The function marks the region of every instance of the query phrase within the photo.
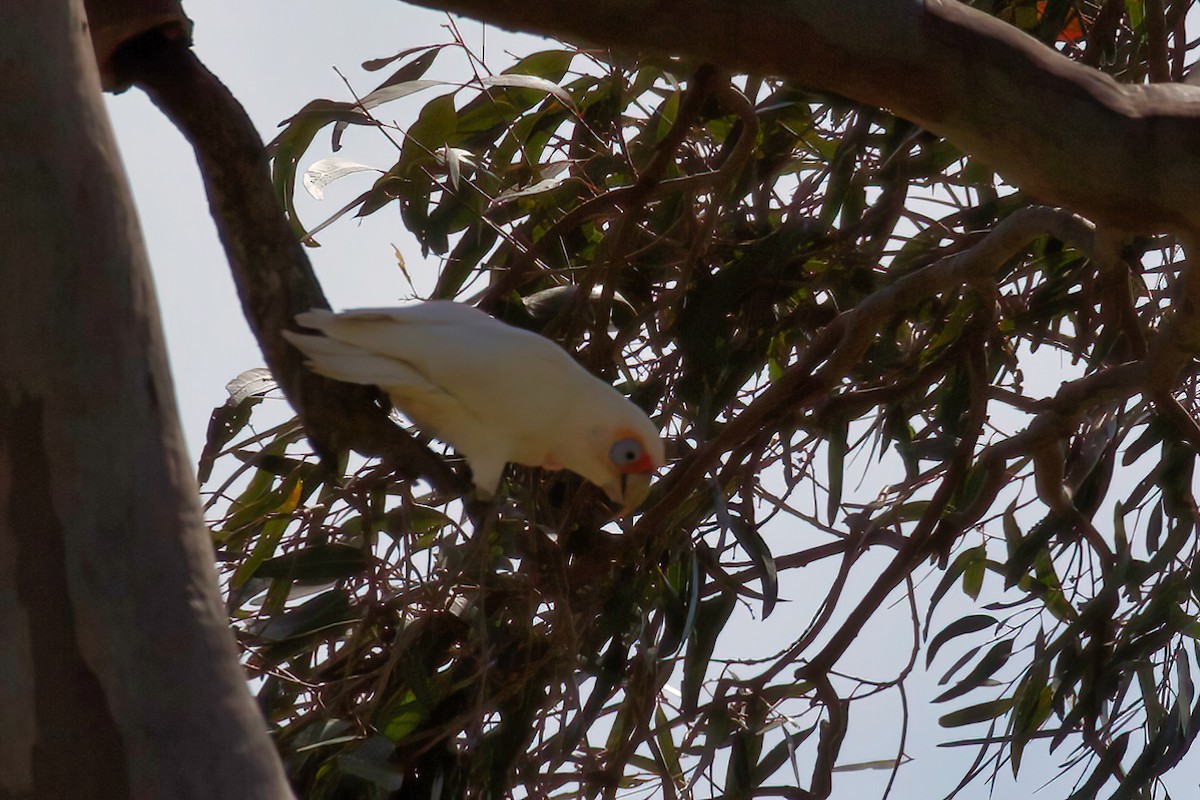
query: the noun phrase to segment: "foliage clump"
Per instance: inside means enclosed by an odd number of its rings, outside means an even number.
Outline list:
[[[377,462],[357,462],[337,481],[305,449],[297,421],[248,436],[246,427],[265,386],[245,380],[215,417],[201,475],[234,457],[242,466],[210,499],[211,520],[245,662],[296,787],[303,797],[610,796],[643,787],[668,796],[829,796],[855,703],[880,692],[902,693],[912,671],[938,663],[945,674],[943,726],[980,750],[963,782],[1020,764],[1028,747],[1061,748],[1079,798],[1118,784],[1126,797],[1149,793],[1195,738],[1192,682],[1200,606],[1193,474],[1200,437],[1194,367],[1174,386],[1155,378],[1147,342],[1168,318],[1180,251],[1169,238],[1118,240],[1066,209],[1040,207],[945,141],[888,113],[763,77],[730,76],[713,67],[563,48],[536,53],[493,75],[459,41],[364,64],[391,75],[359,101],[314,101],[292,118],[272,146],[275,181],[299,237],[313,241],[292,200],[298,169],[318,133],[332,127],[335,151],[349,125],[393,140],[397,160],[337,216],[398,208],[405,225],[441,264],[432,297],[464,300],[556,339],[654,415],[673,461],[638,517],[613,523],[595,491],[572,476],[510,468],[502,507],[479,511]],[[1091,6],[1048,2],[1029,27],[1083,59],[1102,43],[1114,74],[1140,81],[1139,27],[1092,28]],[[850,645],[897,600],[912,643],[889,675],[866,674],[846,657]],[[720,645],[771,612],[793,614],[790,635],[751,658],[734,658]],[[425,77],[447,52],[465,52],[477,78],[451,86]],[[386,121],[379,110],[409,93],[442,91],[407,125]],[[363,166],[323,159],[306,176],[318,188]],[[871,766],[895,769],[904,764],[904,717],[895,722],[900,748]],[[1110,39],[1088,44],[1083,28]]]

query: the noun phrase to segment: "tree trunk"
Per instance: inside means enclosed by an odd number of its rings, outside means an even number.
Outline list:
[[[134,211],[103,107],[92,49],[80,0],[31,3],[0,0],[5,32],[0,41],[0,181],[5,211],[0,216],[0,604],[0,798],[290,798],[280,764],[245,685],[218,594],[211,553],[179,427],[148,266]]]

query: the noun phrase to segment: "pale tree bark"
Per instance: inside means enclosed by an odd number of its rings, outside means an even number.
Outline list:
[[[181,436],[146,255],[101,99],[100,85],[80,0],[32,3],[0,0],[5,29],[0,44],[0,185],[5,199],[0,221],[0,530],[0,798],[289,798],[283,771],[244,682],[217,590],[211,552]]]
[[[609,47],[650,50],[714,63],[731,69],[782,77],[887,109],[953,141],[1040,200],[1064,205],[1096,222],[1134,232],[1170,230],[1189,233],[1200,227],[1200,88],[1181,85],[1128,86],[1070,60],[1005,23],[952,0],[667,0],[651,3],[640,0],[410,0],[417,4],[461,13],[501,25]]]

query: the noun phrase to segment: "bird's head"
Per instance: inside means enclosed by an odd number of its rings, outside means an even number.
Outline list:
[[[619,516],[626,516],[638,508],[647,497],[654,472],[665,464],[664,445],[657,428],[644,412],[613,390],[607,410],[600,404],[589,409],[587,414],[575,415],[558,439],[558,446],[540,465],[552,469],[566,468],[578,474],[604,491],[608,498],[620,507]]]
[[[609,498],[621,507],[619,514],[623,516],[630,514],[643,503],[647,496],[654,472],[665,463],[663,443],[655,430],[652,436],[647,436],[645,431],[638,431],[626,428],[618,428],[607,439],[607,451],[603,457],[608,479],[599,484]]]

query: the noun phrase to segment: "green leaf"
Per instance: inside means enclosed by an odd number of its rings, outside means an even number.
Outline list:
[[[220,451],[241,432],[250,421],[253,407],[262,402],[262,396],[250,395],[237,400],[232,397],[224,404],[215,408],[210,416],[205,443],[198,463],[197,474],[198,483],[203,485],[210,479],[213,466]]]
[[[1145,427],[1141,435],[1135,440],[1124,447],[1121,459],[1121,465],[1127,467],[1137,460],[1155,445],[1163,441],[1164,431],[1164,425],[1155,418]]]
[[[1016,500],[1005,510],[1002,520],[1002,524],[1008,557],[1010,561],[1019,550],[1023,537],[1022,532],[1015,518]]]
[[[305,232],[295,208],[294,202],[296,175],[301,160],[316,134],[325,126],[338,122],[363,125],[374,124],[369,116],[349,103],[326,100],[313,100],[295,115],[282,123],[288,126],[265,148],[272,159],[272,180],[277,197],[286,212],[290,224],[298,239],[304,239]]]
[[[922,518],[927,511],[930,504],[928,500],[915,500],[894,506],[879,516],[879,523],[878,528],[899,523],[914,522]]]
[[[724,796],[730,800],[749,800],[753,795],[753,791],[756,787],[753,782],[756,774],[755,768],[761,751],[762,735],[755,730],[737,729],[730,738],[730,742]]]
[[[736,604],[736,596],[733,592],[723,591],[721,593],[701,603],[697,612],[695,624],[686,650],[681,691],[684,713],[692,713],[697,708],[699,696],[717,640]]]
[[[698,559],[694,550],[690,548],[664,571],[664,580],[662,584],[664,624],[663,633],[658,645],[660,657],[666,658],[674,654],[691,635],[699,608],[702,580]]]
[[[326,583],[364,573],[371,559],[361,548],[338,544],[321,544],[304,548],[264,561],[254,573],[255,577],[283,578],[300,583]]]
[[[786,763],[790,761],[798,777],[799,767],[796,755],[798,747],[812,735],[817,730],[817,722],[808,727],[796,732],[785,731],[782,740],[775,745],[759,762],[755,770],[754,781],[756,786],[761,785]]]
[[[422,108],[417,120],[408,130],[402,146],[402,154],[400,163],[403,167],[401,174],[411,178],[422,165],[434,164],[438,150],[449,143],[456,129],[457,116],[455,111],[454,94],[450,93],[433,99]]]
[[[949,504],[950,509],[954,511],[965,511],[971,508],[979,497],[987,484],[990,471],[984,464],[974,463],[967,470],[961,482],[958,486]]]
[[[981,558],[970,561],[963,573],[963,589],[966,594],[974,600],[978,600],[982,587],[987,565],[986,559]]]
[[[837,148],[829,166],[829,181],[819,216],[820,223],[825,226],[832,226],[837,218],[842,212],[852,185],[858,158],[858,153],[861,143],[861,137],[851,137],[847,136],[838,138]],[[843,220],[844,224],[856,220]]]
[[[939,718],[939,724],[943,727],[958,727],[995,719],[1007,713],[1014,706],[1014,701],[1010,698],[1002,698],[967,707],[947,714]]]
[[[1179,710],[1180,734],[1185,737],[1190,737],[1191,721],[1191,708],[1194,697],[1194,688],[1191,676],[1190,662],[1185,648],[1181,646],[1177,649],[1175,658],[1176,676],[1175,688],[1176,692],[1176,704]]]
[[[445,513],[435,508],[426,505],[414,504],[408,512],[408,520],[412,533],[424,534],[436,532],[449,525],[454,525],[453,520]],[[393,519],[400,519],[393,517],[393,512],[388,512],[385,530],[389,533],[395,535],[405,533],[392,525]]]
[[[765,541],[754,526],[741,517],[731,517],[730,528],[736,540],[749,557],[759,578],[762,589],[762,614],[763,620],[769,616],[778,599],[778,582],[776,566],[773,555]]]
[[[1076,619],[1077,613],[1066,599],[1063,590],[1061,582],[1055,569],[1053,561],[1047,549],[1042,547],[1038,552],[1034,562],[1034,575],[1036,582],[1044,588],[1044,592],[1039,595],[1048,608],[1059,620],[1068,621]]]
[[[933,612],[942,598],[966,570],[977,562],[986,562],[986,546],[981,545],[963,550],[954,560],[947,569],[931,597],[929,607],[926,614],[926,626],[930,622]]]
[[[827,446],[828,476],[827,521],[832,525],[836,520],[841,506],[848,433],[848,426],[846,420],[837,420],[830,428],[826,441]]]
[[[406,49],[392,56],[368,60],[361,64],[362,68],[367,71],[377,71],[400,59],[405,58],[413,54],[432,48],[442,48],[447,45],[437,44],[439,45],[422,45]]]
[[[272,516],[264,522],[249,555],[239,564],[230,580],[231,586],[237,588],[254,575],[260,565],[274,554],[275,550],[292,521],[292,514],[304,493],[303,481],[296,479],[287,479],[278,490],[264,499],[271,502],[257,504],[245,509],[263,517]]]
[[[546,92],[540,89],[517,87],[491,87],[465,106],[459,115],[458,130],[466,135],[473,135],[469,141],[473,144],[482,140],[492,141],[511,123],[531,108],[546,100]],[[547,50],[528,56],[501,74],[508,75],[532,75],[556,85],[560,83],[575,55],[575,51],[563,50]]]
[[[376,729],[391,742],[399,743],[415,730],[426,716],[412,689],[405,689],[385,705],[376,718]]]
[[[452,299],[457,296],[462,287],[478,267],[481,260],[494,246],[499,236],[492,226],[481,222],[472,227],[463,235],[447,258],[438,277],[438,281],[431,295],[432,299]]]
[[[1155,731],[1160,728],[1166,712],[1159,699],[1154,667],[1146,661],[1139,661],[1134,668],[1137,678],[1146,718],[1146,723],[1148,731]]]
[[[978,645],[969,648],[947,669],[939,679],[937,683],[940,686],[949,683],[956,673],[974,659],[977,654],[983,649],[983,645]]]
[[[1129,19],[1130,27],[1135,30],[1143,28],[1145,17],[1145,4],[1140,0],[1126,0],[1125,6]]]
[[[1043,632],[1039,630],[1035,643],[1032,665],[1014,693],[1015,702],[1011,724],[1012,739],[1010,747],[1014,779],[1017,775],[1025,746],[1050,716],[1053,705],[1054,690],[1050,683],[1050,662],[1045,653]]]
[[[998,625],[998,620],[988,615],[976,614],[963,617],[948,625],[930,640],[926,656],[926,667],[930,666],[935,656],[942,646],[954,638],[983,630]]]
[[[553,83],[559,83],[569,68],[577,53],[574,49],[548,49],[531,54],[519,60],[517,64],[505,70],[502,74],[509,75],[530,75],[542,78]]]
[[[383,88],[413,81],[419,79],[425,75],[441,51],[443,46],[428,47],[421,55],[400,67],[385,80],[377,86],[373,93]],[[417,51],[410,50],[398,57]],[[372,62],[380,67],[385,64],[378,62]],[[363,98],[365,106],[367,98]],[[364,63],[364,68],[369,69]]]
[[[1157,503],[1150,511],[1150,515],[1145,536],[1146,548],[1151,553],[1156,553],[1159,548],[1164,519],[1161,503]]]
[[[479,81],[483,87],[514,87],[531,89],[551,95],[568,107],[573,106],[573,102],[570,94],[556,83],[534,75],[505,73],[500,75],[486,76]]]
[[[342,771],[367,781],[383,792],[397,792],[404,783],[405,771],[391,762],[395,749],[394,745],[385,736],[375,736],[368,739],[348,753],[337,757],[338,765]]]
[[[656,704],[654,715],[654,742],[657,746],[655,755],[661,762],[661,766],[664,771],[663,779],[678,787],[682,787],[684,783],[684,772],[679,757],[679,752],[672,735],[672,729],[668,719],[661,705]]]
[[[255,631],[257,635],[269,641],[279,642],[303,637],[346,625],[356,620],[358,615],[352,608],[347,594],[340,590],[330,590],[311,598],[295,608],[271,618]]]
[[[1006,639],[994,644],[967,675],[953,687],[935,698],[933,702],[938,703],[947,701],[963,695],[981,686],[1006,664],[1012,653],[1013,645],[1013,639]]]
[[[851,772],[881,770],[891,770],[895,768],[899,765],[905,763],[904,759],[889,758],[891,759],[884,759],[836,765],[831,772]]]

